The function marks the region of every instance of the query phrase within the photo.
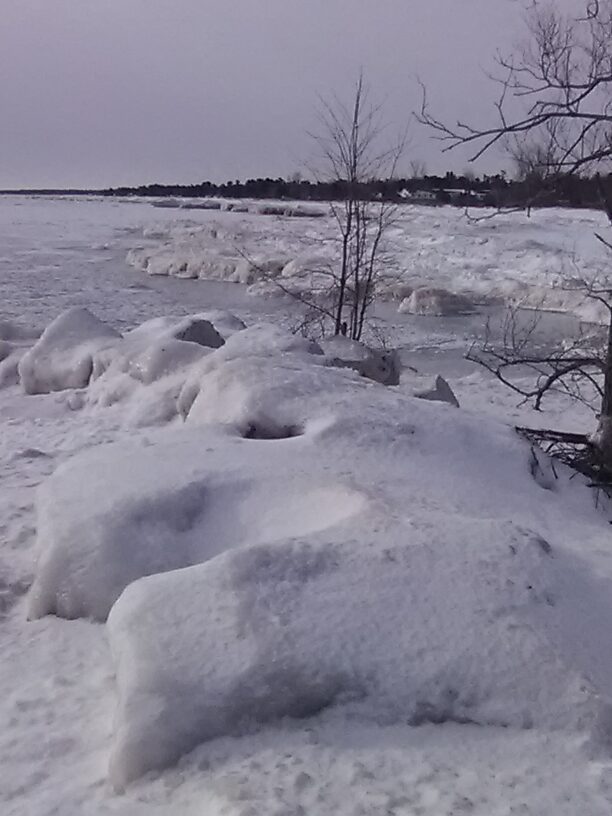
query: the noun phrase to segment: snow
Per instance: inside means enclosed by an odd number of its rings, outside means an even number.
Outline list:
[[[605,741],[612,696],[612,664],[603,657],[612,607],[592,571],[567,550],[569,531],[580,523],[582,539],[605,528],[608,520],[595,512],[588,487],[572,484],[566,472],[557,481],[543,459],[540,470],[550,478],[536,480],[529,471],[529,448],[508,430],[407,396],[324,364],[324,357],[269,326],[240,331],[196,366],[201,388],[192,404],[181,402],[189,429],[169,431],[143,446],[107,445],[70,461],[42,486],[38,507],[40,556],[30,597],[30,614],[109,619],[111,647],[117,663],[119,701],[110,778],[119,789],[149,770],[166,767],[200,742],[249,730],[249,723],[314,714],[331,705],[347,705],[351,713],[387,723],[458,722],[521,728],[566,729]],[[589,642],[577,639],[586,615],[590,628]],[[592,606],[603,623],[593,627]]]
[[[93,369],[93,354],[107,347],[120,336],[118,332],[100,321],[86,309],[74,308],[61,314],[48,326],[32,348],[25,353],[18,363],[19,378],[25,392],[29,394],[37,394],[74,388],[84,388],[89,382]]]
[[[35,578],[29,597],[29,616],[34,618],[53,613],[66,618],[86,617],[102,621],[125,586],[143,576],[200,563],[229,548],[255,542],[304,533],[340,519],[360,506],[361,497],[350,490],[327,491],[302,481],[301,490],[296,494],[300,476],[262,476],[268,466],[257,449],[237,461],[231,455],[234,440],[215,434],[176,433],[162,451],[158,444],[137,445],[106,445],[69,460],[42,485],[38,501],[38,545],[40,552]],[[292,511],[288,519],[277,509],[279,500]],[[164,464],[160,470],[160,453]]]
[[[605,280],[609,265],[606,248],[593,239],[594,233],[607,229],[604,213],[555,209],[535,210],[531,215],[480,210],[470,219],[458,208],[401,205],[396,225],[382,246],[384,261],[376,287],[377,297],[397,302],[403,312],[415,314],[453,315],[471,310],[481,302],[514,304],[567,312],[589,321],[606,322],[605,307],[585,297],[575,283]],[[204,226],[176,224],[160,229],[157,238],[129,252],[128,263],[152,275],[186,276],[249,283],[251,293],[271,295],[316,293],[329,286],[329,270],[338,260],[337,226],[330,214],[321,213],[314,224],[297,228],[285,217],[267,220],[263,229],[257,220],[257,212],[269,211],[286,216],[287,203],[246,206],[249,213],[216,215]]]
[[[599,214],[551,211],[471,225],[453,211],[406,208],[380,295],[396,301],[377,304],[378,328],[405,365],[399,385],[384,387],[342,363],[364,363],[373,349],[342,339],[317,343],[294,334],[294,302],[255,296],[255,288],[212,280],[146,276],[121,261],[136,243],[153,255],[164,241],[169,255],[208,229],[209,252],[264,260],[333,255],[328,220],[204,210],[158,209],[142,201],[0,199],[3,246],[2,366],[11,364],[0,398],[3,433],[0,439],[0,690],[0,810],[9,814],[242,814],[478,814],[608,815],[612,800],[610,623],[610,507],[579,478],[539,457],[508,426],[513,423],[591,430],[593,417],[557,396],[539,417],[461,355],[483,332],[482,302],[513,300],[518,292],[554,294],[547,263],[572,242],[581,274],[600,269],[597,242],[588,243]],[[36,348],[41,329],[72,308],[87,308],[86,330],[71,334],[62,316],[46,365],[40,353],[35,377],[45,384],[66,383],[70,361],[91,360],[91,377],[63,390],[28,395],[18,381],[17,359]],[[468,296],[477,313],[440,316],[399,314],[397,303],[421,286]],[[463,407],[413,397],[431,387],[441,375]],[[571,336],[573,321],[551,315],[541,340]],[[295,273],[295,285],[308,288],[313,278]]]
[[[119,706],[111,763],[111,777],[119,788],[153,768],[164,767],[204,740],[247,732],[254,724],[286,717],[309,717],[332,705],[344,707],[349,716],[385,724],[464,723],[522,728],[540,727],[585,730],[607,739],[610,709],[599,695],[610,688],[593,687],[587,678],[591,666],[576,666],[574,653],[559,653],[551,632],[564,644],[580,625],[580,594],[591,589],[590,577],[576,590],[567,592],[577,578],[573,562],[557,564],[541,538],[511,525],[471,523],[439,535],[409,524],[382,547],[338,543],[335,534],[315,546],[301,538],[276,546],[267,544],[228,553],[200,566],[132,583],[112,610],[109,622],[111,645],[118,666]],[[606,635],[603,627],[590,645],[605,649]],[[600,589],[598,603],[604,602],[609,620],[610,606]]]

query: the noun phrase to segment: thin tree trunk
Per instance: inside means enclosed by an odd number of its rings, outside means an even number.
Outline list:
[[[601,409],[597,430],[593,436],[592,440],[599,450],[607,467],[612,468],[612,305],[608,305],[609,314],[608,339],[605,359],[604,382]],[[609,221],[612,225],[612,197],[609,186],[604,185],[603,181],[598,174],[597,184],[601,200]]]
[[[597,430],[593,436],[592,440],[600,452],[606,465],[612,468],[612,311],[611,309],[608,330],[608,339],[606,352],[603,393],[601,409]]]
[[[341,271],[334,331],[335,336],[340,335],[342,331],[344,304],[345,300],[347,279],[349,272],[349,252],[351,237],[353,229],[353,201],[351,197],[345,205],[346,219],[343,235]]]
[[[349,239],[348,234],[344,234],[343,241],[341,271],[335,321],[334,334],[337,335],[341,334],[346,284],[346,279],[348,271],[348,247]]]

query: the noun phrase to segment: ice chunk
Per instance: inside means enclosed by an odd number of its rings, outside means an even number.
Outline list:
[[[21,358],[25,352],[25,348],[14,347],[0,362],[0,388],[3,388],[19,384],[18,364]]]
[[[410,295],[402,301],[399,308],[400,312],[423,315],[445,316],[462,314],[471,311],[473,307],[472,302],[465,296],[453,293],[445,289],[429,287],[418,287]]]
[[[195,343],[208,348],[217,348],[223,345],[224,339],[210,321],[198,315],[180,318],[164,317],[154,318],[140,325],[127,334],[125,338],[155,338],[162,341],[170,339]]]
[[[20,380],[25,392],[31,394],[45,393],[73,388],[83,388],[88,384],[93,370],[93,355],[100,350],[113,344],[120,338],[120,334],[112,328],[102,322],[87,310],[82,308],[73,308],[63,313],[48,326],[33,347],[21,358],[18,368]]]
[[[321,341],[322,346],[332,365],[339,367],[350,368],[356,371],[362,376],[385,385],[398,385],[400,381],[401,364],[398,353],[393,350],[371,348],[362,343],[340,336]]]

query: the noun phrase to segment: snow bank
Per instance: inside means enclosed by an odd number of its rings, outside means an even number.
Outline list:
[[[111,345],[121,337],[119,333],[99,320],[86,309],[72,308],[62,314],[47,327],[38,341],[21,359],[18,366],[19,376],[24,391],[29,394],[45,393],[73,388],[83,388],[88,384],[93,371],[93,357],[96,352]]]
[[[136,441],[97,447],[63,464],[40,488],[38,500],[38,563],[28,601],[30,614],[107,619],[119,693],[111,766],[112,781],[120,787],[150,769],[164,767],[201,742],[287,716],[307,717],[328,706],[341,707],[352,716],[383,722],[449,722],[527,728],[566,729],[570,734],[609,739],[612,662],[607,648],[612,612],[609,588],[582,554],[600,547],[609,522],[584,483],[540,457],[538,478],[533,477],[533,451],[506,426],[460,411],[447,410],[329,364],[336,358],[369,360],[369,349],[342,339],[319,345],[265,324],[235,331],[216,350],[166,336],[180,324],[161,320],[116,342],[112,349],[136,347],[146,357],[119,355],[87,391],[94,391],[123,359],[123,376],[144,394],[164,394],[186,423]],[[163,347],[186,356],[166,367],[157,359]]]
[[[110,613],[109,632],[118,670],[120,701],[111,762],[111,778],[119,788],[152,768],[164,767],[205,739],[244,732],[249,726],[287,716],[306,717],[336,703],[381,723],[472,723],[521,727],[599,728],[608,711],[591,684],[551,642],[551,632],[582,612],[572,599],[563,596],[576,577],[583,592],[593,587],[566,559],[554,557],[547,543],[535,534],[503,524],[470,522],[454,533],[431,535],[408,524],[384,549],[337,544],[333,538],[316,547],[299,540],[227,553],[203,566],[146,579],[130,586]],[[605,603],[609,621],[612,604],[599,589],[598,600]],[[399,540],[402,531],[411,545]]]

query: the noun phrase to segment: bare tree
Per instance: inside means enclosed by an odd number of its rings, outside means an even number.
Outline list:
[[[580,328],[577,337],[552,350],[538,342],[536,336],[540,323],[541,313],[537,311],[530,312],[530,318],[525,318],[518,307],[510,307],[507,312],[502,326],[501,337],[497,338],[489,322],[486,327],[484,342],[471,346],[466,358],[483,366],[527,402],[532,402],[535,409],[540,411],[547,397],[555,393],[564,394],[594,410],[594,401],[603,399],[604,395],[601,378],[606,366],[606,355],[602,346],[600,333]]]
[[[583,6],[583,13],[572,17],[562,14],[553,3],[533,0],[527,18],[528,37],[524,46],[511,56],[499,56],[497,60],[501,75],[493,78],[501,88],[495,107],[498,122],[480,127],[459,121],[453,127],[430,114],[425,90],[418,120],[433,128],[446,151],[460,145],[473,145],[472,161],[480,157],[495,145],[502,145],[509,136],[529,136],[539,143],[549,143],[548,162],[559,172],[571,173],[580,170],[591,170],[609,161],[612,155],[612,0],[592,0]],[[522,112],[512,116],[517,109]]]
[[[521,184],[523,195],[523,204],[529,218],[533,206],[544,201],[546,196],[555,186],[559,178],[559,173],[556,160],[559,135],[563,123],[551,119],[535,136],[528,133],[514,134],[508,137],[505,143],[506,152],[513,162],[515,180]]]
[[[421,179],[425,177],[427,170],[427,166],[425,162],[417,158],[415,158],[409,161],[410,178],[415,179]]]
[[[425,89],[418,119],[431,128],[447,150],[463,145],[473,146],[471,159],[475,160],[494,147],[514,145],[521,174],[558,179],[582,172],[609,170],[612,157],[612,0],[585,0],[576,15],[564,15],[552,2],[532,1],[527,18],[527,36],[524,46],[511,56],[498,58],[500,92],[495,107],[496,121],[480,127],[460,121],[451,126],[431,114]],[[591,440],[612,473],[612,275],[608,280],[584,282],[583,288],[586,296],[596,299],[605,306],[609,316],[606,342],[596,356],[578,349],[546,355],[545,360],[530,354],[523,338],[512,337],[501,353],[487,346],[489,366],[505,383],[510,369],[520,364],[536,367],[537,386],[519,392],[540,406],[545,395],[554,389],[563,388],[576,395],[576,385],[591,384],[600,402],[598,427]],[[601,197],[612,224],[612,197],[600,177]]]
[[[385,236],[397,217],[397,204],[385,198],[382,191],[376,192],[377,182],[393,178],[406,145],[405,132],[389,142],[381,105],[374,102],[361,72],[354,87],[352,100],[349,107],[336,97],[320,101],[320,132],[313,136],[317,145],[318,161],[315,173],[318,179],[335,184],[341,200],[331,204],[332,213],[338,228],[340,248],[338,265],[331,280],[330,295],[333,302],[333,332],[358,340],[362,335],[368,311],[373,301],[383,255]]]

